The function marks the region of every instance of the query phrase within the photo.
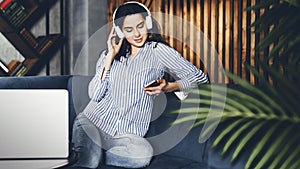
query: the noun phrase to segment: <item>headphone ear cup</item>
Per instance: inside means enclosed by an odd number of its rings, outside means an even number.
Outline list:
[[[120,39],[124,38],[124,34],[123,33],[119,27],[120,26],[115,26],[115,30],[119,38],[122,38]]]
[[[147,16],[146,19],[146,25],[148,30],[152,29],[152,21],[151,16]]]

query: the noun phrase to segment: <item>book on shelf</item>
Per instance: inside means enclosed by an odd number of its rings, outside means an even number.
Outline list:
[[[11,0],[2,0],[0,4],[0,9],[3,10],[13,1]]]
[[[8,64],[7,66],[9,70],[9,72],[12,72],[20,63],[20,61],[18,60],[11,60]]]
[[[23,28],[20,32],[20,33],[33,48],[37,48],[39,44],[38,43],[38,42],[33,34],[25,28]]]
[[[14,74],[19,70],[21,66],[21,62],[17,60],[13,60],[8,64],[9,72],[9,73],[11,77],[13,73]]]
[[[3,8],[1,8],[1,10],[5,17],[10,17],[16,8],[17,7],[17,3],[13,2],[10,2],[8,5]]]
[[[20,61],[12,71],[11,70],[10,76],[22,76],[26,73],[27,67],[21,62]]]
[[[21,76],[25,75],[26,71],[27,71],[27,67],[26,66],[22,64],[22,66],[19,70],[15,75],[16,76]]]
[[[39,43],[39,47],[38,45],[37,49],[40,55],[42,55],[52,46],[53,42],[54,39],[51,39],[50,36],[41,36],[37,38],[37,39]]]
[[[12,0],[5,0],[10,3],[8,3],[8,4],[3,6],[5,8],[1,9],[4,16],[8,21],[8,22],[12,24],[13,26],[18,27],[21,22],[27,15],[27,13],[25,7],[22,5],[16,0],[10,1]]]
[[[23,6],[19,6],[17,1],[14,1],[10,3],[4,10],[4,15],[9,21],[13,19],[12,18],[17,16],[18,15],[19,15],[22,10],[23,8],[24,11],[24,8],[21,7]]]
[[[25,18],[27,15],[27,13],[25,11],[25,10],[21,12],[20,15],[19,15],[11,20],[11,24],[15,27],[19,27],[19,26]]]
[[[1,60],[0,61],[0,76],[8,76],[9,74],[9,70],[6,64]]]

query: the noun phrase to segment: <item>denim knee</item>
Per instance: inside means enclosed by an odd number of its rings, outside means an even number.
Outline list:
[[[148,165],[149,165],[150,162],[152,157],[152,153],[145,156],[145,153],[143,157],[132,157],[124,155],[120,152],[127,151],[120,147],[114,147],[112,148],[106,152],[106,164],[109,165],[121,167],[130,168],[142,168]]]
[[[124,135],[126,136],[119,137],[117,142],[115,146],[111,147],[106,153],[106,164],[116,166],[130,168],[141,168],[146,166],[149,165],[153,155],[153,149],[149,142],[145,139],[141,137],[132,135]],[[122,143],[118,145],[118,141]]]

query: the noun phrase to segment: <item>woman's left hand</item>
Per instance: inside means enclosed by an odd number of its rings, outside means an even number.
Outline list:
[[[156,80],[158,81],[156,82],[160,84],[157,86],[149,87],[145,87],[144,90],[148,95],[153,96],[151,95],[156,95],[156,96],[160,94],[162,92],[164,92],[164,90],[168,84],[168,82],[164,79],[158,79],[160,80]]]

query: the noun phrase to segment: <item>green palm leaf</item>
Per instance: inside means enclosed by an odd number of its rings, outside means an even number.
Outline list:
[[[286,108],[288,108],[286,109],[295,115],[295,116],[299,116],[297,113],[299,106],[299,102],[296,101],[299,100],[300,100],[300,96],[299,98],[300,93],[297,86],[296,86],[288,81],[282,76],[279,75],[278,72],[275,71],[264,64],[265,63],[260,62],[260,64],[273,78],[275,80],[280,83],[281,88],[284,88],[286,92],[280,93],[282,98],[283,97],[284,97],[288,103]],[[281,99],[280,101],[284,103],[285,103],[285,101]]]
[[[257,131],[259,131],[267,122],[268,121],[264,121],[260,123],[259,123],[255,126],[253,128],[240,142],[236,147],[235,151],[233,153],[231,160],[231,162],[234,162],[240,154],[242,150],[246,147],[249,142],[249,140],[253,138],[257,133]]]
[[[262,98],[262,101],[266,101],[266,104],[271,105],[272,105],[275,110],[282,114],[285,114],[285,112],[283,108],[279,105],[272,99],[267,95],[260,89],[259,89],[243,79],[227,71],[225,71],[226,75],[233,80],[238,84],[240,85],[251,92],[258,95]]]
[[[275,130],[278,129],[279,123],[277,123],[272,126],[271,127],[264,136],[258,143],[256,147],[254,149],[246,163],[245,168],[251,168],[251,165],[254,160],[258,155],[258,154],[262,152],[263,147],[267,146],[267,142],[270,138],[273,133],[274,135]]]
[[[223,139],[224,139],[227,134],[228,134],[235,128],[241,124],[245,122],[245,119],[238,119],[238,120],[226,127],[221,133],[215,140],[212,145],[212,149],[213,148],[219,144],[222,140]]]
[[[275,88],[275,87],[268,83],[264,78],[257,70],[250,66],[246,65],[246,69],[247,68],[259,79],[265,90],[265,93],[268,94],[267,91],[270,91],[269,95],[270,94],[274,100],[278,100],[277,102],[282,104],[288,111],[289,112],[295,112],[295,108],[294,110],[292,106],[291,108],[291,103],[294,103],[294,101],[293,97],[289,96],[290,95],[288,92],[284,93],[278,93],[278,92]],[[271,76],[272,75],[276,76],[278,78],[276,74],[271,69],[267,69],[267,67],[264,62],[260,62],[260,66],[261,64],[265,69],[268,72],[272,72]],[[280,79],[280,82],[284,83],[283,85],[286,85],[293,89],[293,87],[287,84],[286,83],[284,80],[285,79]],[[284,114],[281,115],[286,116],[286,110]],[[283,95],[288,95],[285,97],[283,97]]]
[[[281,136],[276,140],[272,143],[269,149],[270,150],[266,152],[263,156],[260,161],[257,165],[257,168],[263,168],[266,162],[270,159],[271,159],[272,155],[277,151],[278,151],[277,147],[282,147],[281,144],[282,146],[284,142],[287,137],[287,136],[292,133],[290,133],[293,128],[292,126],[288,126],[286,130],[284,130]],[[280,153],[280,152],[276,152],[278,153]]]
[[[207,135],[208,135],[213,131],[214,131],[216,126],[218,126],[219,122],[215,120],[213,121],[212,121],[208,127],[207,127],[205,131],[202,132],[199,138],[199,140],[201,140],[205,139]]]
[[[261,3],[257,4],[254,6],[250,6],[245,9],[246,10],[250,10],[248,11],[255,10],[259,10],[259,9],[268,7],[278,2],[278,0],[270,0],[266,1],[262,1]]]
[[[270,168],[281,168],[280,164],[282,160],[283,161],[286,161],[282,159],[286,159],[284,157],[289,155],[289,151],[294,148],[293,147],[292,145],[297,144],[298,144],[299,140],[299,134],[298,137],[293,137],[287,141],[284,142],[286,143],[282,145],[284,145],[283,149],[281,149],[279,154],[277,154],[275,158],[271,164],[270,163]],[[295,129],[294,127],[293,129]]]
[[[289,168],[289,167],[293,161],[293,160],[298,161],[298,162],[294,162],[297,163],[293,165],[297,165],[299,168],[299,159],[300,150],[300,146],[297,147],[297,148],[292,151],[292,152],[286,160],[281,167],[282,168]]]
[[[245,123],[242,125],[238,127],[240,128],[236,130],[231,136],[226,143],[223,149],[222,154],[223,155],[229,150],[230,146],[232,146],[237,139],[238,141],[238,137],[240,137],[241,133],[245,131],[247,128],[248,130],[248,127],[252,125],[255,121],[249,121]]]
[[[292,19],[288,19],[287,21],[287,18],[289,18],[293,16],[293,12],[291,11],[290,10],[287,14],[286,18],[283,18],[283,19],[282,23],[280,23],[274,26],[274,27],[267,35],[263,40],[261,40],[257,46],[258,47],[263,49],[268,47],[279,39],[286,30],[286,29],[290,29],[292,30],[296,28],[292,27],[300,20],[296,17]],[[268,26],[262,28],[260,29],[266,30],[272,25],[268,25]],[[262,30],[258,30],[256,31],[260,31]],[[278,13],[277,15],[279,15]]]

